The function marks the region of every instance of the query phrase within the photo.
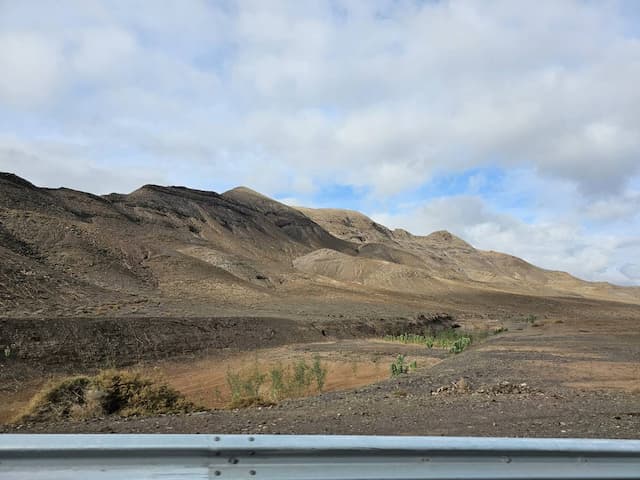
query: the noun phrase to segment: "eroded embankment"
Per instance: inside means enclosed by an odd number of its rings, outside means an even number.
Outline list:
[[[366,320],[341,319],[318,322],[299,322],[291,319],[254,317],[228,318],[115,318],[103,319],[81,318],[31,319],[0,319],[0,351],[4,352],[1,360],[0,379],[16,381],[16,376],[29,377],[39,373],[60,373],[126,366],[136,363],[214,354],[218,351],[248,351],[260,348],[269,348],[295,343],[317,342],[325,340],[374,337],[405,332],[420,333],[429,328],[435,330],[453,325],[453,318],[447,314],[430,314],[409,318],[385,318]]]

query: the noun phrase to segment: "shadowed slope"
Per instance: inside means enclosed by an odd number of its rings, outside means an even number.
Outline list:
[[[298,210],[276,201],[245,187],[240,187],[227,191],[222,195],[226,198],[232,199],[259,213],[279,227],[284,233],[292,239],[314,248],[328,248],[354,254],[355,250],[354,245],[334,236],[307,216]]]

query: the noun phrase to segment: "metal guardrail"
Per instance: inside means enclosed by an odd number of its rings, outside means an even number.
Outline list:
[[[437,437],[218,435],[0,435],[0,479],[4,480],[149,479],[245,479],[280,480],[483,479],[640,479],[640,440],[513,439],[509,438]]]

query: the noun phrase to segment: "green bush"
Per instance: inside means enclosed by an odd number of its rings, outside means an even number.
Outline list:
[[[391,373],[392,377],[401,375],[409,373],[410,369],[414,371],[417,367],[417,363],[418,362],[414,361],[409,364],[406,363],[406,356],[399,354],[395,362],[391,364]]]
[[[452,353],[456,354],[460,353],[466,349],[471,343],[471,338],[469,337],[461,337],[455,341],[452,345],[450,349],[450,353]]]

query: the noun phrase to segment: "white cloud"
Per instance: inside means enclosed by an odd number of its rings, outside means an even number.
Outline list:
[[[93,81],[100,81],[131,70],[133,61],[138,49],[135,38],[128,32],[120,28],[106,27],[81,29],[74,37],[72,42],[76,48],[71,52],[71,62],[76,74],[82,77],[88,77]]]
[[[56,62],[63,73],[68,95],[58,95],[61,130],[96,111],[104,118],[103,131],[125,122],[151,123],[155,136],[166,143],[166,131],[188,130],[179,136],[185,152],[173,151],[181,163],[194,161],[193,152],[224,149],[242,162],[252,162],[258,149],[265,157],[301,174],[343,179],[345,183],[373,188],[376,193],[387,197],[428,179],[436,169],[463,168],[492,163],[506,167],[534,165],[547,176],[569,179],[589,194],[613,193],[640,169],[639,113],[640,42],[624,30],[625,21],[615,4],[543,1],[531,8],[500,1],[479,5],[474,2],[372,2],[362,5],[321,2],[312,4],[247,2],[213,5],[198,1],[186,3],[141,4],[134,9],[121,2],[79,5],[65,4],[36,14],[36,5],[5,7],[13,24],[21,26],[24,35],[44,34],[51,45],[64,44],[65,57]],[[129,134],[128,147],[144,149],[149,143],[146,132],[140,139]],[[84,108],[69,107],[82,86]],[[164,114],[178,99],[182,100],[179,114]],[[32,71],[26,58],[17,70]],[[289,188],[289,180],[283,180],[278,189]]]
[[[381,206],[437,176],[491,165],[507,171],[532,171],[536,179],[518,177],[510,192],[502,192],[502,206],[518,197],[518,189],[527,188],[529,202],[506,211],[486,206],[491,179],[475,178],[468,189],[479,197],[453,198],[476,216],[449,211],[469,236],[538,261],[559,263],[588,278],[622,276],[626,262],[612,254],[617,240],[635,238],[640,170],[640,60],[637,12],[626,3],[543,0],[528,4],[506,0],[476,1],[266,2],[208,2],[204,0],[129,3],[125,1],[2,2],[0,20],[0,126],[3,169],[17,170],[43,184],[68,184],[96,192],[106,189],[95,179],[97,171],[113,189],[130,189],[129,169],[135,181],[162,181],[222,189],[241,183],[268,193],[306,198],[330,184],[348,185],[368,193],[367,201]],[[536,210],[536,225],[525,223],[529,211]],[[599,229],[585,230],[587,221],[599,224]],[[553,211],[560,201],[562,217]],[[532,230],[539,227],[546,229],[545,236]]]
[[[435,199],[412,209],[396,214],[377,213],[371,216],[377,221],[392,227],[402,227],[419,234],[427,234],[437,230],[445,229],[463,238],[479,249],[507,252],[544,268],[567,271],[587,280],[607,280],[615,283],[628,284],[639,284],[634,265],[626,264],[629,258],[640,258],[640,242],[626,241],[615,235],[591,231],[583,227],[577,221],[547,220],[537,220],[527,223],[512,215],[498,212],[480,197],[463,195]],[[633,226],[640,228],[639,222]]]
[[[0,63],[2,70],[0,77],[0,107],[3,103],[16,107],[30,107],[46,102],[54,92],[58,85],[60,73],[60,53],[56,42],[34,32],[12,32],[4,33],[0,32]]]
[[[636,218],[640,217],[640,192],[627,191],[607,198],[602,198],[592,202],[585,207],[585,213],[588,218],[594,221],[603,222],[621,221],[628,222]]]
[[[634,263],[627,263],[620,268],[621,272],[631,280],[640,285],[640,264]]]
[[[130,192],[144,184],[151,183],[168,184],[169,180],[164,172],[147,169],[142,165],[127,165],[127,169],[117,169],[112,166],[106,167],[95,160],[91,160],[89,150],[82,144],[71,145],[54,140],[25,143],[11,137],[0,136],[0,171],[12,172],[40,186],[65,187],[102,194],[117,192]]]

